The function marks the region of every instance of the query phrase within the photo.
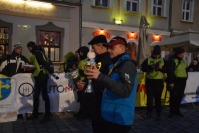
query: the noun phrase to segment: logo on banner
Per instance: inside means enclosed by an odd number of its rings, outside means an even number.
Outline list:
[[[20,85],[18,91],[20,95],[26,97],[30,96],[33,92],[33,88],[34,89],[32,84],[28,83],[24,83]]]
[[[4,100],[5,99],[9,96],[11,92],[10,79],[11,78],[0,78],[0,100]]]

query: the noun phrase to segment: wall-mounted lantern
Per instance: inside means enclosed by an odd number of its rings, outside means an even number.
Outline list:
[[[124,22],[120,19],[116,19],[114,20],[115,24],[120,25]]]
[[[152,41],[161,41],[162,40],[162,36],[158,35],[153,35],[152,37]]]
[[[135,39],[135,41],[138,37],[138,34],[134,32],[131,32],[127,34],[127,38],[130,39]]]
[[[93,31],[93,36],[103,35],[107,37],[108,38],[110,38],[110,34],[106,31],[102,29],[95,31],[94,33]]]

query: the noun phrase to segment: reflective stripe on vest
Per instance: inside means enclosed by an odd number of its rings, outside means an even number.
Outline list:
[[[152,79],[163,79],[164,78],[164,74],[160,71],[155,71],[155,68],[154,70],[148,73],[147,74],[147,78]],[[149,57],[148,60],[148,65],[156,65],[154,64],[159,63],[159,65],[164,66],[164,62],[163,58],[153,59],[155,58]]]
[[[186,78],[187,76],[187,72],[186,71],[187,65],[184,60],[181,60],[179,65],[179,60],[178,59],[174,59],[175,65],[176,66],[178,67],[174,70],[174,75],[178,78]]]

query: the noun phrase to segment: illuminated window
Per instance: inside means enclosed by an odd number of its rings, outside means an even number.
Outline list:
[[[39,31],[39,45],[43,47],[45,51],[45,54],[53,61],[60,61],[60,57],[58,56],[60,56],[59,52],[60,54],[60,34],[62,33],[58,32],[53,32],[43,31]]]
[[[0,59],[6,56],[9,52],[11,48],[11,45],[9,44],[12,44],[12,39],[13,25],[14,24],[10,23],[0,20]]]
[[[36,26],[37,43],[38,44],[44,48],[46,56],[52,60],[50,61],[57,62],[61,61],[61,51],[63,46],[63,42],[64,28],[62,28],[58,27],[51,22],[48,23],[48,24],[41,26]]]
[[[6,55],[8,52],[9,37],[9,28],[6,27],[2,28],[4,27],[0,27],[0,58]]]
[[[108,8],[109,6],[109,0],[94,0],[94,6],[104,7]]]
[[[191,0],[183,0],[182,11],[182,21],[192,21],[193,17],[193,9],[194,5],[193,7],[193,1]]]
[[[126,10],[129,11],[135,12],[139,12],[140,8],[139,10],[139,4],[140,6],[139,1],[140,0],[127,0],[126,3]]]
[[[153,15],[160,16],[165,16],[165,11],[166,3],[165,2],[167,1],[163,0],[153,0]]]

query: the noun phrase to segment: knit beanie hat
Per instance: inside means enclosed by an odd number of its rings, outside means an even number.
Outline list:
[[[160,55],[161,53],[161,49],[159,45],[155,45],[153,50],[152,55]]]
[[[15,44],[14,45],[14,50],[21,48],[22,48],[21,44],[19,43]]]
[[[180,47],[176,48],[174,48],[174,54],[177,55],[178,55],[185,52],[185,49],[184,49]]]
[[[79,53],[83,53],[82,54],[80,57],[81,60],[87,58],[87,53],[89,52],[89,48],[87,46],[83,46],[79,48]]]

